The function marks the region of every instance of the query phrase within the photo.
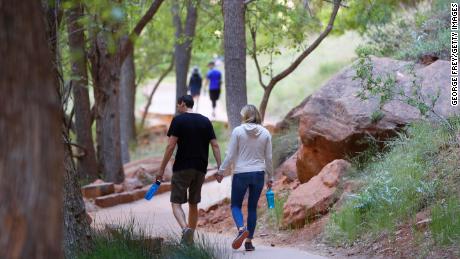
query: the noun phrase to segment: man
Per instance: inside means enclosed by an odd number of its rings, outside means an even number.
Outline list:
[[[211,61],[208,64],[209,71],[208,71],[205,84],[208,85],[209,83],[209,93],[212,104],[213,111],[212,112],[212,116],[215,117],[215,115],[216,101],[219,99],[221,87],[222,77],[221,72],[215,68],[215,63]]]
[[[180,114],[173,119],[167,134],[169,138],[168,142],[157,178],[157,180],[162,180],[166,166],[172,155],[177,144],[178,148],[176,153],[171,184],[171,195],[170,199],[174,216],[182,229],[182,242],[186,244],[193,244],[193,236],[197,225],[198,215],[198,209],[197,205],[201,199],[201,190],[207,169],[209,144],[211,145],[216,162],[218,167],[220,167],[221,161],[220,151],[212,125],[208,118],[200,114],[192,113],[194,103],[192,95],[184,95],[177,100],[177,109]],[[181,205],[187,202],[189,203],[188,224]],[[189,194],[187,198],[187,189]]]

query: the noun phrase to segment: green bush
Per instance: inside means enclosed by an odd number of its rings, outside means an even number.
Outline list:
[[[434,56],[443,59],[449,59],[450,51],[450,27],[449,13],[445,10],[449,10],[448,1],[439,0],[435,0],[429,4],[425,3],[419,4],[416,9],[404,11],[395,15],[392,20],[384,25],[375,26],[369,29],[366,34],[368,40],[366,44],[359,47],[356,51],[359,55],[365,53],[380,56],[389,56],[397,59],[410,60],[419,60],[426,55]]]
[[[281,164],[298,150],[299,146],[298,125],[293,123],[289,125],[287,129],[277,134],[274,134],[272,138],[273,156],[273,167],[276,168],[281,165]]]
[[[446,192],[443,188],[443,182],[431,174],[435,172],[442,172],[449,175],[458,174],[458,170],[438,161],[435,157],[447,155],[441,152],[451,141],[451,136],[447,128],[426,122],[414,124],[407,129],[407,135],[402,134],[396,139],[388,143],[390,149],[387,153],[377,156],[378,160],[370,163],[360,172],[367,184],[356,194],[351,196],[339,211],[334,212],[328,227],[327,236],[330,241],[337,242],[351,243],[362,237],[370,237],[383,231],[390,233],[399,225],[404,223],[415,216],[418,211],[429,207],[452,190]],[[457,157],[451,159],[458,162],[458,154],[450,154]],[[450,208],[455,214],[460,217],[459,213]],[[459,130],[458,124],[454,124]]]
[[[432,220],[430,224],[430,228],[434,236],[435,240],[439,243],[444,245],[453,244],[460,244],[460,201],[458,197],[450,197],[449,199],[440,201],[432,208],[431,212]]]

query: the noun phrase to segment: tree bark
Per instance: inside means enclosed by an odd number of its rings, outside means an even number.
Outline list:
[[[77,3],[72,8],[66,11],[68,31],[68,35],[71,67],[71,84],[74,98],[75,120],[75,131],[78,145],[83,147],[83,155],[78,157],[77,170],[78,174],[81,179],[86,179],[93,180],[98,177],[97,164],[92,134],[90,104],[88,87],[87,62],[85,47],[85,41],[84,28],[79,22],[83,15],[83,7],[81,3]]]
[[[245,25],[245,6],[243,0],[223,0],[224,26],[225,76],[226,98],[226,104],[229,123],[232,129],[240,125],[241,121],[240,112],[241,108],[247,104],[246,77],[246,48]]]
[[[180,16],[179,9],[180,9],[178,0],[175,0],[172,5],[173,22],[176,28],[175,37],[175,59],[176,81],[176,100],[187,93],[187,77],[190,64],[193,38],[194,38],[197,20],[197,6],[200,2],[195,2],[191,0],[187,0],[187,12],[185,20],[185,24],[183,24]]]
[[[99,171],[103,172],[105,180],[110,182],[119,183],[123,182],[124,178],[123,166],[121,156],[121,151],[119,99],[120,85],[120,72],[121,68],[120,55],[109,51],[107,44],[109,35],[104,32],[100,32],[94,40],[91,61],[92,59],[92,68],[96,106],[96,125],[97,147],[97,152]]]
[[[0,258],[62,258],[62,248],[59,244],[62,239],[62,205],[63,147],[61,139],[61,109],[56,91],[50,51],[48,47],[42,8],[39,1],[19,0],[9,4],[3,4],[0,10],[0,56],[0,92],[0,144],[0,230]]]
[[[63,194],[64,200],[64,236],[63,241],[65,258],[74,258],[78,252],[88,251],[91,246],[90,222],[88,220],[80,188],[79,179],[94,179],[98,177],[96,158],[92,136],[90,107],[88,85],[84,29],[79,23],[79,19],[83,16],[83,7],[80,2],[76,2],[73,7],[66,11],[71,65],[72,89],[74,97],[75,123],[77,140],[77,144],[83,148],[84,156],[78,156],[78,166],[76,170],[72,155],[70,145],[66,144],[64,148],[64,165],[65,169]],[[66,123],[63,123],[62,132],[63,142],[70,143],[69,132]],[[61,96],[66,96],[67,93],[61,93]],[[66,122],[65,117],[62,122]]]
[[[135,125],[135,95],[136,91],[135,76],[134,49],[131,49],[130,52],[124,61],[121,68],[120,83],[120,120],[121,142],[121,150],[122,162],[126,163],[130,161],[129,150],[129,144],[136,140]]]

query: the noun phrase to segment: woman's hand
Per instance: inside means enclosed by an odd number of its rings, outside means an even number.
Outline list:
[[[223,175],[221,175],[218,173],[217,173],[214,175],[218,183],[221,183],[223,179]]]
[[[272,188],[273,184],[273,181],[269,180],[267,183],[267,188]]]

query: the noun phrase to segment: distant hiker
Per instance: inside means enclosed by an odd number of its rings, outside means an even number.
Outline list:
[[[216,138],[212,124],[208,118],[198,113],[192,113],[194,102],[192,96],[188,95],[184,95],[177,100],[177,109],[180,114],[173,118],[167,134],[169,138],[168,142],[156,180],[162,180],[164,174],[165,168],[173,153],[177,144],[178,146],[173,167],[173,173],[171,181],[171,195],[170,199],[174,216],[182,229],[182,242],[186,244],[193,244],[193,236],[197,225],[198,215],[198,209],[197,205],[201,200],[201,190],[207,170],[209,145],[210,143],[218,166],[221,164],[220,150]],[[188,224],[181,205],[188,202],[189,204]]]
[[[267,177],[267,187],[271,188],[273,181],[272,151],[271,136],[268,130],[261,126],[261,117],[257,109],[254,105],[246,105],[241,109],[242,124],[234,129],[229,142],[225,159],[220,168],[216,177],[218,182],[222,181],[224,173],[233,164],[234,168],[231,191],[231,210],[238,232],[237,236],[232,243],[233,249],[238,249],[245,239],[245,251],[251,251],[256,250],[252,244],[257,218],[257,204],[264,185],[264,178]],[[249,191],[248,204],[247,227],[244,224],[243,214],[241,210],[244,197],[248,189]]]
[[[222,79],[222,75],[220,71],[215,68],[215,64],[212,60],[208,65],[209,70],[207,74],[205,84],[210,86],[209,87],[209,94],[212,104],[213,111],[212,112],[212,116],[214,117],[216,116],[215,111],[216,106],[216,102],[219,98],[221,89]]]
[[[198,67],[194,67],[190,78],[189,83],[190,94],[192,95],[195,105],[195,111],[198,111],[198,107],[200,94],[202,86],[202,78],[200,74],[199,69]]]

